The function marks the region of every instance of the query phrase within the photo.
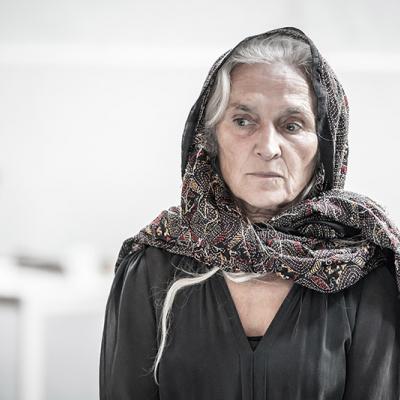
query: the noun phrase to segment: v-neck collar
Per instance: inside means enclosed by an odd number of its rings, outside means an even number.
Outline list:
[[[224,309],[232,325],[232,329],[239,349],[242,353],[251,354],[262,352],[267,346],[269,341],[271,341],[274,335],[274,332],[279,325],[285,318],[297,294],[301,290],[301,285],[294,283],[289,291],[270,324],[265,333],[261,338],[255,349],[253,350],[248,340],[237,310],[226,282],[223,275],[217,272],[216,279],[218,286],[217,295],[224,305]]]

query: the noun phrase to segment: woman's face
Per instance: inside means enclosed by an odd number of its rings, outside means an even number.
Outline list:
[[[303,75],[293,67],[280,64],[239,64],[231,71],[231,92],[228,106],[222,119],[216,128],[219,164],[224,180],[236,198],[240,199],[250,215],[275,215],[281,207],[295,199],[312,177],[314,171],[318,144],[318,140],[315,130],[315,118],[313,110],[313,93]]]

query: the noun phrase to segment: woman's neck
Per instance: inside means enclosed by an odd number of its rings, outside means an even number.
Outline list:
[[[255,223],[259,223],[265,222],[269,220],[278,213],[279,213],[280,210],[275,208],[273,209],[259,208],[252,206],[244,201],[239,199],[237,199],[242,210],[250,221],[250,222]]]

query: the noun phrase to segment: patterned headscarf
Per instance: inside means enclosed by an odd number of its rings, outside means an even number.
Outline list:
[[[300,30],[291,27],[274,30],[247,38],[221,56],[211,68],[198,99],[190,111],[184,130],[182,142],[182,180],[181,204],[162,211],[157,218],[133,237],[123,243],[116,265],[117,269],[124,256],[148,245],[162,248],[172,253],[188,256],[210,267],[217,267],[228,272],[273,272],[283,278],[292,279],[297,283],[314,290],[329,293],[340,291],[354,284],[373,269],[383,265],[388,265],[395,278],[400,293],[400,233],[381,206],[371,199],[363,195],[344,190],[348,155],[348,103],[343,89],[334,73],[308,37]],[[212,166],[212,162],[205,146],[204,123],[205,110],[218,70],[238,46],[256,37],[264,38],[276,34],[285,35],[307,43],[310,47],[313,61],[311,79],[317,102],[316,122],[321,160],[317,169],[315,185],[306,198],[262,223],[251,223],[239,208],[222,177]]]

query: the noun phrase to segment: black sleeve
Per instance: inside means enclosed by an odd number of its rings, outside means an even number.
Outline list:
[[[351,345],[347,355],[346,382],[345,393],[343,400],[400,400],[400,304],[397,287],[393,276],[387,266],[381,266],[372,271],[366,276],[363,284],[359,286],[359,303],[356,311]]]
[[[115,274],[106,307],[100,359],[100,400],[146,400],[159,399],[158,387],[154,380],[153,373],[149,371],[154,361],[157,351],[157,339],[156,320],[149,276],[146,263],[146,258],[143,250],[124,257]]]

